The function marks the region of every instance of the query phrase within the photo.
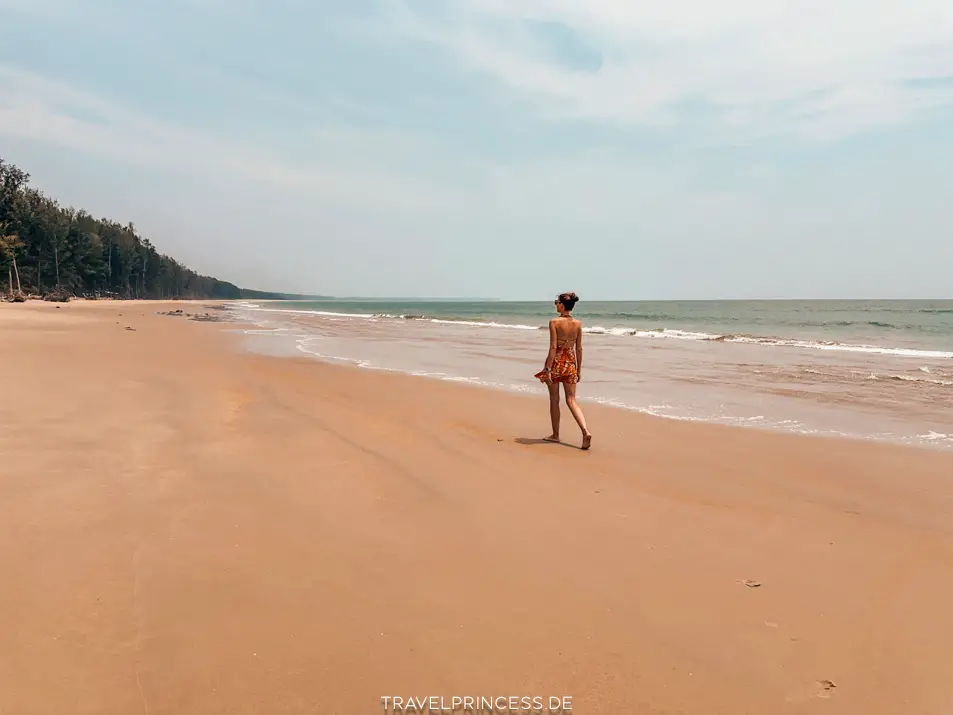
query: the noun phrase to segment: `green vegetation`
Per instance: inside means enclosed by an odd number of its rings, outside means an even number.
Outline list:
[[[149,240],[140,236],[132,223],[123,225],[108,219],[96,219],[85,211],[64,208],[29,185],[29,175],[0,158],[0,275],[7,279],[0,284],[0,293],[8,291],[12,297],[32,294],[62,300],[72,296],[157,299],[217,298],[222,299],[254,298],[263,299],[283,299],[283,294],[244,290],[231,283],[195,273],[168,256],[159,253]]]

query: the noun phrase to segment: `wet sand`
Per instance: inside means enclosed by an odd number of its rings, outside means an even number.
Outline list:
[[[570,696],[578,713],[852,713],[868,715],[947,713],[953,697],[953,456],[941,452],[663,420],[621,410],[586,406],[595,439],[592,452],[538,442],[549,428],[545,400],[436,381],[243,353],[222,326],[155,314],[171,307],[153,303],[0,304],[0,634],[0,714],[380,713],[382,695]],[[564,437],[578,445],[578,433],[564,409]]]
[[[652,415],[732,426],[751,426],[817,436],[836,436],[912,446],[953,449],[953,352],[907,349],[912,355],[866,353],[861,351],[804,347],[731,342],[704,339],[665,337],[657,331],[643,331],[640,338],[626,333],[631,328],[610,328],[622,334],[586,333],[585,340],[586,400]],[[335,313],[320,303],[290,304],[282,311],[274,303],[259,306],[236,304],[233,309],[258,325],[252,345],[270,353],[312,354],[321,360],[475,383],[518,392],[539,390],[531,376],[540,369],[546,349],[545,315],[540,322],[506,326],[500,323],[443,321]],[[580,315],[588,330],[606,330]]]

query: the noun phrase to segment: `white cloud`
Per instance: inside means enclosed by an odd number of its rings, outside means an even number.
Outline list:
[[[902,86],[903,78],[953,75],[953,11],[943,3],[840,0],[837,4],[688,0],[649,4],[603,0],[375,0],[394,12],[371,21],[354,10],[328,18],[323,2],[305,24],[305,0],[167,0],[162,9],[171,34],[142,31],[153,14],[139,5],[61,0],[0,0],[0,21],[17,17],[8,11],[49,12],[50,32],[23,30],[33,44],[56,41],[56,30],[83,27],[87,41],[128,63],[128,75],[142,77],[135,94],[106,96],[0,63],[0,151],[9,153],[52,195],[105,215],[131,218],[168,251],[197,268],[249,285],[337,293],[545,293],[556,275],[570,276],[594,295],[696,297],[767,291],[831,296],[842,290],[841,275],[862,293],[894,283],[864,267],[906,275],[908,294],[948,284],[943,261],[930,260],[926,276],[919,256],[948,254],[942,228],[948,224],[946,146],[932,147],[911,133],[868,154],[826,147],[827,162],[774,162],[775,151],[707,151],[699,142],[745,142],[765,136],[819,140],[920,120],[950,103],[952,87]],[[572,70],[524,19],[562,23],[605,58],[599,71]],[[636,129],[654,124],[689,123],[692,131],[654,135],[599,130],[593,124],[541,125],[539,117],[597,120]],[[143,109],[162,95],[147,83],[156,73],[208,94],[193,108],[178,91],[165,96],[162,121]],[[298,45],[261,30],[269,18],[328,33]],[[97,76],[99,62],[69,68],[86,87],[122,85]],[[59,147],[128,165],[127,171],[91,161],[67,161]],[[849,240],[864,247],[832,264],[828,246]],[[435,58],[413,42],[430,42],[457,62],[423,67]],[[291,70],[334,63],[335,75],[318,73],[304,81]],[[200,23],[207,22],[224,40],[212,53]],[[241,70],[250,46],[256,58],[255,73]],[[822,266],[832,282],[812,279],[811,265]],[[686,103],[719,108],[692,115]],[[189,53],[177,42],[196,41]],[[453,81],[462,91],[442,92]]]
[[[258,133],[253,140],[226,137],[155,120],[120,103],[70,85],[0,64],[0,137],[65,148],[152,172],[157,169],[202,177],[215,184],[239,182],[275,198],[286,191],[306,203],[422,217],[449,225],[469,223],[471,219],[502,221],[551,215],[556,222],[612,221],[638,211],[641,203],[676,189],[685,177],[675,169],[640,162],[633,166],[610,151],[586,150],[564,151],[534,160],[484,157],[466,147],[401,130],[338,125],[304,124],[294,137],[281,136],[280,151],[269,152]]]
[[[388,159],[407,155],[401,136],[324,127],[302,135],[298,144],[300,160],[282,160],[265,148],[152,119],[115,102],[63,83],[0,64],[0,136],[64,147],[122,163],[225,176],[277,190],[290,190],[339,205],[415,212],[452,209],[460,205],[462,196],[446,185],[389,170]],[[375,161],[353,162],[372,146]]]
[[[628,0],[464,0],[435,14],[416,10],[408,0],[390,0],[391,21],[412,37],[441,45],[469,69],[492,77],[507,87],[533,99],[543,115],[605,120],[627,124],[667,123],[690,118],[684,103],[705,104],[732,120],[724,126],[743,132],[789,132],[815,137],[837,135],[916,118],[926,111],[953,104],[953,86],[911,90],[901,84],[911,78],[953,76],[953,4],[947,0],[836,0],[830,3],[819,0],[673,0],[663,3],[645,3]],[[560,23],[604,56],[598,71],[572,70],[556,61],[524,21]]]

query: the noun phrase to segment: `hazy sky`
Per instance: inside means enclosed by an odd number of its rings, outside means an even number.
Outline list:
[[[584,298],[855,297],[953,297],[953,2],[949,0],[666,0],[0,0],[0,156],[33,173],[35,185],[64,202],[137,225],[158,247],[192,267],[247,287],[343,295],[494,296],[521,300],[573,289]]]

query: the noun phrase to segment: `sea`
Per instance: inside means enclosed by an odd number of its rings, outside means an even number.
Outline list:
[[[579,399],[666,418],[953,449],[953,301],[875,300],[769,301],[580,301],[573,313],[585,326],[583,379],[578,388]],[[250,350],[278,355],[308,356],[317,360],[538,395],[543,398],[547,390],[532,376],[542,368],[548,348],[547,322],[555,314],[552,300],[538,302],[333,299],[297,302],[246,302],[230,306],[242,322]],[[547,429],[548,412],[541,408],[541,432]]]

